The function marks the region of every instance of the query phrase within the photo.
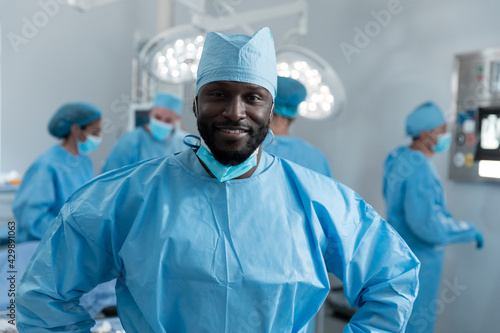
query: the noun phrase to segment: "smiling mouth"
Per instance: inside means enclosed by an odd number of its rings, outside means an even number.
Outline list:
[[[219,130],[226,133],[234,134],[245,133],[246,131],[247,130],[237,129],[238,130],[224,129],[223,128],[219,129]]]

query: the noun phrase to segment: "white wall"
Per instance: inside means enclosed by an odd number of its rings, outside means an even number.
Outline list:
[[[339,47],[342,42],[354,45],[355,27],[362,29],[374,19],[371,12],[386,9],[391,1],[368,0],[333,1],[311,0],[308,38],[297,38],[297,44],[310,48],[328,61],[340,75],[347,89],[348,107],[339,117],[320,122],[301,120],[297,124],[294,132],[320,147],[328,155],[337,179],[355,189],[383,215],[385,210],[381,190],[382,166],[387,153],[397,145],[408,143],[403,131],[405,117],[415,106],[425,100],[432,99],[448,111],[451,101],[450,86],[453,54],[500,46],[500,4],[497,0],[465,1],[400,0],[400,12],[391,16],[391,21],[348,61]],[[33,38],[15,53],[7,37],[8,32],[21,33],[23,17],[32,18],[41,8],[38,1],[0,1],[2,28],[1,172],[16,169],[23,173],[34,158],[56,142],[47,134],[46,125],[53,112],[61,103],[72,100],[82,100],[94,103],[104,111],[104,118],[108,119],[103,146],[92,156],[97,165],[107,154],[113,142],[125,125],[122,108],[130,92],[132,36],[135,29],[153,33],[156,27],[155,1],[125,0],[82,14],[63,6]],[[449,207],[458,219],[474,220],[485,233],[485,249],[476,252],[472,244],[456,245],[448,247],[443,280],[453,281],[456,277],[459,283],[467,287],[454,302],[446,305],[438,320],[436,333],[494,332],[500,327],[500,318],[497,313],[500,308],[500,267],[497,256],[500,251],[499,186],[458,183],[447,179],[447,155],[434,157],[448,195]],[[270,25],[278,45],[287,28],[294,24],[283,19],[257,25]],[[268,0],[231,0],[238,10],[270,5]],[[175,17],[177,24],[183,23],[188,15],[179,10]]]
[[[63,0],[27,0],[23,1],[0,1],[0,13],[2,20],[2,57],[1,141],[1,172],[16,170],[23,173],[33,160],[57,141],[48,134],[47,125],[51,116],[61,104],[71,101],[84,101],[94,104],[103,111],[104,129],[104,142],[98,150],[91,154],[96,170],[100,169],[100,162],[105,158],[115,138],[121,134],[125,127],[126,104],[130,98],[131,84],[131,62],[133,55],[133,31],[142,31],[149,34],[156,34],[156,1],[125,0],[95,8],[84,14],[68,6],[59,4]],[[36,30],[28,29],[31,23]]]

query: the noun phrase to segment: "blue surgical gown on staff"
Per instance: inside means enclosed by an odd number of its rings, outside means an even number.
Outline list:
[[[176,128],[170,137],[162,141],[155,140],[150,133],[146,130],[144,126],[140,126],[122,136],[115,144],[102,170],[102,173],[148,159],[170,155],[184,150],[188,147],[183,143],[184,136],[190,134],[180,129]]]
[[[18,224],[18,229],[16,237],[17,242],[40,239],[53,221],[66,200],[74,191],[94,177],[92,162],[88,156],[82,154],[74,156],[59,144],[51,148],[37,159],[30,167],[24,176],[13,203],[13,212]]]
[[[0,309],[4,310],[11,304],[10,299],[14,299],[15,293],[17,289],[18,282],[24,273],[27,266],[40,242],[39,240],[25,242],[18,244],[14,247],[15,252],[13,257],[7,247],[0,249],[0,276],[5,278],[0,279],[0,294],[5,296],[0,298]],[[93,318],[105,308],[111,306],[116,306],[115,288],[114,287],[115,281],[113,280],[98,286],[88,293],[82,296],[80,303],[89,313]],[[14,275],[13,281],[6,278]],[[9,265],[13,262],[14,268]],[[15,288],[10,284],[13,282]]]
[[[385,163],[383,191],[387,206],[387,219],[404,239],[421,262],[420,277],[420,290],[406,332],[411,333],[417,332],[428,333],[432,332],[436,316],[436,305],[441,279],[441,274],[445,244],[456,242],[466,242],[474,240],[476,230],[473,224],[454,220],[447,209],[443,189],[438,175],[431,161],[422,152],[414,150],[408,147],[399,147],[390,153]]]
[[[302,139],[294,136],[275,135],[270,144],[265,146],[265,151],[275,156],[287,159],[329,177],[333,177],[328,159],[319,149]],[[314,317],[309,325],[308,333],[311,333],[315,331],[315,319]]]
[[[352,190],[329,178],[285,160],[263,153],[258,168],[250,178],[220,182],[208,175],[192,149],[177,154],[150,160],[104,174],[75,193],[64,207],[36,253],[20,285],[18,301],[18,326],[21,332],[50,332],[69,327],[76,332],[88,332],[93,321],[78,304],[78,298],[98,283],[116,278],[118,312],[126,332],[305,332],[307,324],[319,309],[329,291],[328,271],[343,279],[347,299],[359,309],[343,332],[403,332],[418,289],[418,261],[398,234],[364,201]]]
[[[276,135],[273,140],[269,145],[265,146],[264,150],[271,154],[291,161],[329,177],[333,177],[329,162],[324,153],[314,146],[298,137],[292,136],[286,136]]]

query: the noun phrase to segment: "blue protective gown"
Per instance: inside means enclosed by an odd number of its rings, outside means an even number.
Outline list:
[[[8,248],[0,249],[0,276],[5,277],[0,280],[0,292],[3,297],[0,297],[0,309],[5,310],[10,304],[16,291],[19,280],[23,275],[40,241],[28,241],[20,244],[16,244],[15,249],[15,257],[9,257],[9,253]],[[116,298],[114,285],[116,281],[112,280],[98,286],[88,293],[82,296],[80,303],[89,313],[93,318],[103,309],[110,306],[116,306]],[[16,277],[10,281],[6,278],[13,275]],[[11,281],[16,287],[11,288]],[[13,262],[14,269],[9,265]],[[9,259],[14,261],[8,261]]]
[[[305,332],[307,324],[319,309],[329,291],[328,271],[343,280],[347,300],[359,309],[343,332],[403,332],[418,289],[418,261],[398,234],[355,192],[332,179],[282,159],[263,153],[257,169],[250,178],[230,180],[222,183],[208,175],[192,150],[151,160],[104,174],[75,193],[64,207],[36,253],[20,285],[18,301],[18,327],[21,332],[51,332],[68,326],[75,332],[87,332],[93,322],[76,300],[97,283],[117,278],[118,311],[125,330],[131,332]]]
[[[175,129],[171,136],[163,141],[159,141],[155,139],[147,131],[144,126],[140,126],[130,132],[126,133],[120,138],[116,142],[102,169],[102,173],[148,159],[165,156],[179,152],[188,148],[183,142],[184,137],[190,134],[178,128]]]
[[[66,200],[75,190],[94,177],[92,162],[88,156],[81,154],[77,156],[73,155],[60,145],[55,145],[37,159],[30,167],[24,176],[13,203],[13,212],[18,224],[18,229],[16,237],[17,242],[40,239],[53,221]]]
[[[476,229],[472,223],[454,221],[446,207],[445,198],[441,182],[431,161],[421,152],[405,147],[400,147],[390,153],[385,163],[383,191],[387,206],[387,217],[389,221],[408,244],[421,263],[420,277],[420,290],[406,332],[412,332],[432,333],[436,315],[436,301],[439,291],[445,244],[456,242],[466,242],[474,240]]]
[[[329,177],[333,177],[329,162],[324,153],[314,146],[298,137],[292,136],[286,136],[276,135],[271,143],[263,148],[267,152],[278,157],[286,159]]]
[[[294,136],[275,135],[274,138],[270,144],[265,146],[265,151],[275,156],[286,159],[320,173],[326,176],[333,178],[333,176],[328,159],[323,152],[314,146],[302,139]],[[312,333],[315,332],[315,324],[316,318],[313,318],[309,324],[308,333]]]

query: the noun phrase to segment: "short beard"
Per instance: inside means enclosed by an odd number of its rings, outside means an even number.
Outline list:
[[[217,161],[226,166],[234,166],[242,163],[249,158],[252,153],[258,148],[265,139],[269,130],[270,120],[264,125],[255,130],[248,128],[249,132],[248,132],[250,139],[245,147],[240,150],[222,150],[215,146],[212,135],[217,129],[213,125],[211,129],[206,125],[199,122],[197,124],[199,132],[201,136]],[[238,123],[231,124],[232,125],[238,126]]]

